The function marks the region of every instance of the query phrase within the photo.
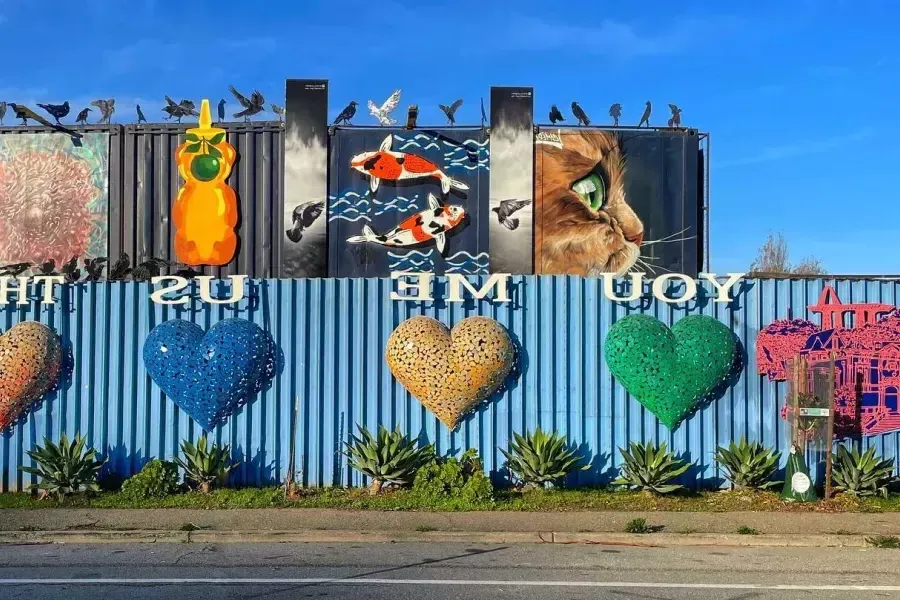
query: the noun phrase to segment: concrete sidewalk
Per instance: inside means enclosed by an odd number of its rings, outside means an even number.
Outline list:
[[[714,513],[682,512],[467,512],[455,513],[305,509],[202,510],[183,509],[116,510],[112,509],[48,509],[26,510],[9,509],[0,511],[0,543],[148,541],[153,542],[333,542],[442,541],[508,543],[598,543],[644,545],[863,546],[868,535],[900,535],[900,513],[792,513],[736,512]],[[622,534],[625,524],[636,518],[644,518],[656,533],[641,535]],[[753,528],[761,535],[736,535],[739,527]]]

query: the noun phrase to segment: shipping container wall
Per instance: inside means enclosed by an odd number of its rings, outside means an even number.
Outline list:
[[[575,276],[512,276],[509,303],[493,303],[487,300],[447,303],[445,277],[435,278],[435,302],[391,301],[392,281],[384,279],[251,280],[244,300],[233,306],[193,302],[177,307],[151,303],[149,283],[118,282],[61,286],[56,305],[42,305],[37,297],[27,306],[8,305],[0,309],[0,330],[22,321],[39,320],[58,332],[68,355],[66,376],[33,412],[1,434],[2,490],[20,490],[34,480],[18,468],[32,463],[24,452],[63,433],[81,433],[110,460],[106,470],[122,477],[135,473],[151,457],[173,458],[182,440],[197,438],[201,429],[151,382],[141,358],[142,344],[155,325],[171,319],[187,319],[206,328],[227,317],[250,319],[272,334],[282,354],[278,373],[270,386],[214,430],[214,438],[231,446],[234,459],[240,462],[234,482],[253,485],[279,483],[287,475],[293,434],[297,476],[306,486],[363,485],[361,477],[350,469],[340,449],[357,424],[399,426],[410,435],[435,443],[440,453],[459,453],[470,447],[479,449],[487,470],[497,476],[504,460],[498,448],[506,447],[511,434],[540,426],[562,432],[592,460],[590,469],[573,475],[572,483],[608,483],[622,463],[618,450],[632,440],[667,441],[673,450],[696,464],[681,480],[689,486],[723,485],[722,475],[713,458],[717,446],[744,436],[785,450],[786,429],[780,413],[787,386],[757,374],[755,339],[760,330],[779,318],[819,318],[808,311],[827,284],[833,283],[843,303],[882,302],[893,305],[900,299],[900,281],[746,280],[738,284],[732,304],[715,303],[711,284],[701,281],[699,298],[682,305],[654,301],[647,288],[643,300],[623,304],[605,299],[602,280]],[[647,313],[670,325],[687,314],[707,314],[727,325],[740,340],[739,351],[744,370],[730,381],[727,390],[671,432],[618,385],[604,363],[602,349],[607,330],[618,320],[633,313]],[[432,316],[451,326],[472,314],[492,317],[504,325],[520,348],[519,377],[463,421],[457,432],[448,431],[395,381],[384,361],[386,338],[399,323],[419,313]],[[862,438],[886,458],[900,459],[900,433],[893,432]],[[471,277],[472,284],[483,284],[486,277]]]
[[[87,126],[72,127],[83,133],[101,133],[109,135],[109,235],[108,254],[113,262],[123,252],[128,254],[133,265],[153,257],[176,261],[171,206],[181,184],[174,158],[175,148],[184,141],[185,130],[192,126],[186,119],[184,125],[170,124]],[[201,272],[219,277],[235,274],[244,274],[250,277],[278,277],[278,256],[281,233],[284,161],[282,125],[276,122],[220,123],[228,133],[227,140],[237,150],[238,158],[228,182],[237,195],[239,214],[237,233],[239,240],[235,260],[221,268],[203,267]],[[0,128],[0,134],[29,135],[52,132],[50,128],[34,127]],[[70,140],[54,132],[54,138]]]

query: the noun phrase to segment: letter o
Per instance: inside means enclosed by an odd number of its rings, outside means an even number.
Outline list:
[[[697,292],[697,287],[694,279],[684,274],[673,273],[659,276],[654,281],[652,287],[652,293],[656,299],[665,303],[677,303],[689,301],[695,297]],[[685,293],[679,298],[669,298],[664,295],[665,286],[669,279],[679,279],[685,283]]]

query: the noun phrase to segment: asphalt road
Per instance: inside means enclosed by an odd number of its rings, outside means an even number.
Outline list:
[[[742,600],[849,599],[900,598],[900,551],[872,549],[704,548],[650,548],[626,546],[528,544],[501,546],[446,543],[372,544],[258,544],[0,545],[0,599],[131,600],[142,599],[215,600],[240,599],[416,599],[457,600],[480,599],[550,600],[605,599],[725,599]]]

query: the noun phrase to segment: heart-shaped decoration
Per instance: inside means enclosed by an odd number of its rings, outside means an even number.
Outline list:
[[[475,408],[501,386],[512,369],[515,359],[515,347],[504,327],[492,319],[484,317],[469,317],[457,324],[451,332],[443,323],[429,317],[417,316],[404,321],[393,331],[388,340],[385,353],[391,372],[401,384],[443,423],[451,430],[455,429],[463,415]]]
[[[184,411],[208,431],[232,413],[262,388],[275,372],[275,346],[270,336],[257,325],[247,320],[233,318],[218,322],[206,332],[196,324],[182,320],[170,320],[155,327],[148,336],[143,349],[144,364],[153,381]]]
[[[17,324],[0,337],[0,431],[15,422],[55,384],[61,370],[62,354],[59,338],[52,329],[40,323],[28,321]]]
[[[678,321],[671,329],[655,318],[641,314],[628,316],[614,324],[608,333],[604,345],[604,352],[609,369],[620,383],[644,406],[669,428],[673,429],[694,409],[697,403],[705,397],[728,376],[733,364],[736,346],[733,334],[725,325],[711,317],[699,315],[688,316]]]

